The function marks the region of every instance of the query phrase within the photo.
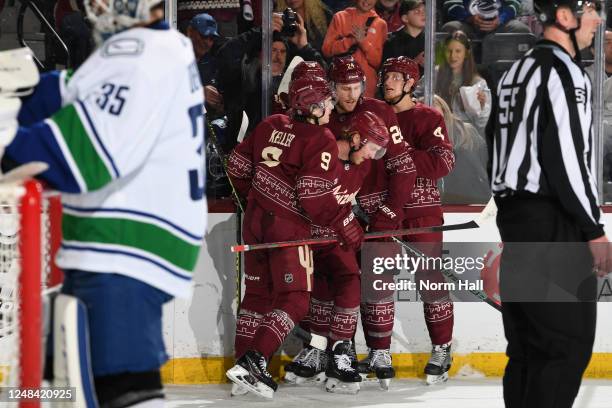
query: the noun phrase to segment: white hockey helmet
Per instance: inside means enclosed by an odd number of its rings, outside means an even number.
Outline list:
[[[151,8],[163,0],[85,0],[84,3],[86,11],[87,17],[93,25],[96,41],[101,42],[116,33],[131,27],[136,24],[146,22],[150,20],[150,12]]]

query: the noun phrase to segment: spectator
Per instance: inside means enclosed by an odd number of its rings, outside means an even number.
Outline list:
[[[423,75],[424,65],[424,50],[425,46],[424,31],[426,22],[425,13],[425,5],[423,0],[402,0],[399,7],[399,14],[403,24],[403,29],[392,33],[384,45],[383,54],[383,62],[392,57],[406,56],[416,61],[419,65],[420,74]]]
[[[206,13],[196,15],[192,18],[186,31],[187,36],[191,39],[194,50],[202,84],[204,89],[205,100],[209,116],[216,117],[223,112],[223,99],[216,87],[216,81],[218,69],[217,54],[222,41],[217,30],[217,24],[214,18],[210,15]]]
[[[375,8],[376,11],[382,19],[386,20],[388,32],[391,33],[401,29],[404,23],[402,21],[400,17],[400,0],[377,0]],[[383,57],[383,61],[385,60]]]
[[[486,82],[477,72],[473,56],[471,52],[471,43],[465,32],[457,31],[447,37],[444,43],[445,51],[445,61],[437,67],[435,87],[435,93],[441,96],[451,108],[454,114],[464,121],[471,123],[479,132],[483,133],[491,111],[491,95]],[[474,87],[478,90],[474,93],[478,103],[472,103],[468,95],[470,90],[465,88],[463,97],[461,93],[461,87]],[[476,105],[476,109],[470,108]]]
[[[332,12],[334,14],[347,8],[353,3],[353,0],[323,0],[324,2]]]
[[[466,33],[472,38],[481,38],[491,33],[529,33],[530,31],[526,25],[516,19],[521,6],[520,0],[445,0],[443,4],[443,8],[449,21],[442,28],[443,31],[450,33],[460,30]]]
[[[224,106],[228,119],[226,134],[226,142],[222,142],[224,152],[228,152],[236,145],[236,139],[242,120],[242,112],[245,111],[249,120],[249,130],[253,129],[261,120],[261,54],[262,44],[261,27],[257,27],[227,41],[220,49],[218,55],[219,66],[224,68],[218,72],[218,88],[222,95],[225,102]],[[287,62],[297,55],[308,61],[316,61],[325,66],[322,56],[307,42],[307,32],[303,25],[303,21],[298,13],[298,29],[295,35],[288,39],[281,39],[279,34],[283,26],[282,17],[278,13],[274,13],[272,22],[274,34],[273,46],[277,49],[273,54],[273,73],[281,64],[283,72]],[[284,58],[286,63],[281,63],[282,51],[279,41],[283,42],[287,51]],[[282,75],[276,75],[279,83]]]
[[[604,40],[604,58],[605,56],[604,65],[604,69],[605,77],[608,78],[612,76],[612,31],[606,30]],[[589,66],[585,69],[589,74],[591,81],[594,81],[594,64]]]
[[[91,29],[85,20],[82,1],[60,0],[54,5],[54,16],[56,28],[60,36],[67,46],[69,54],[69,68],[76,70],[89,56],[94,48],[93,39]]]
[[[338,56],[352,55],[364,72],[366,77],[365,97],[374,97],[377,84],[377,71],[381,63],[383,46],[387,36],[387,26],[385,21],[377,15],[373,9],[375,4],[374,0],[356,0],[356,7],[350,7],[335,14],[329,27],[322,48],[323,53],[326,58],[330,58]]]
[[[612,181],[612,31],[605,31],[604,54],[604,74],[603,91],[604,105],[603,116],[604,136],[603,171],[604,189],[604,197],[606,202],[612,201],[612,186],[608,183]],[[593,82],[595,78],[594,64],[585,69]]]
[[[281,12],[289,7],[298,13],[305,23],[308,41],[316,50],[320,52],[327,29],[331,21],[333,15],[329,8],[320,0],[277,0],[276,5],[276,11]]]
[[[439,95],[434,95],[433,107],[443,115],[449,138],[453,146],[453,151],[455,155],[455,166],[452,172],[443,179],[442,202],[446,204],[475,204],[486,203],[490,197],[490,189],[486,172],[487,150],[485,141],[471,124],[464,122],[452,113],[447,103]]]
[[[178,28],[184,28],[194,16],[205,12],[211,15],[216,21],[221,35],[225,37],[232,37],[236,36],[238,32],[237,27],[237,18],[241,11],[240,0],[217,0],[213,1],[205,0],[196,1],[190,0],[176,0],[177,8]]]

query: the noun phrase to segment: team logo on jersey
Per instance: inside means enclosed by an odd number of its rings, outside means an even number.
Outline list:
[[[127,56],[131,55],[136,56],[141,54],[144,48],[144,43],[140,39],[132,38],[119,38],[121,39],[112,40],[106,43],[102,51],[102,56],[106,57],[121,56]]]
[[[358,191],[356,191],[352,193],[348,193],[348,189],[343,189],[345,190],[341,191],[342,186],[338,184],[332,191],[339,205],[342,205],[350,203],[354,200]]]
[[[290,284],[293,282],[294,278],[292,273],[288,273],[284,275],[284,277],[285,283]]]

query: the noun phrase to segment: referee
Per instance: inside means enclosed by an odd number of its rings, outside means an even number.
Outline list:
[[[571,407],[580,387],[581,378],[591,358],[596,319],[596,272],[602,276],[612,269],[612,251],[604,233],[595,182],[595,159],[593,155],[593,126],[591,81],[579,63],[579,50],[590,45],[601,20],[593,3],[574,0],[536,1],[534,7],[544,27],[543,38],[505,73],[498,86],[497,98],[487,131],[489,144],[491,187],[499,209],[497,223],[504,246],[501,264],[500,286],[502,301],[502,313],[509,360],[503,380],[505,405],[509,408],[560,408]]]

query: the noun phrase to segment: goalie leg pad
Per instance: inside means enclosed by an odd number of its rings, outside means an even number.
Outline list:
[[[54,377],[54,387],[75,387],[75,406],[87,408],[97,408],[98,405],[93,384],[93,376],[91,366],[89,346],[90,346],[87,314],[86,306],[77,298],[61,294],[55,299],[54,314],[54,361],[53,365]]]
[[[114,375],[103,376],[95,378],[96,389],[101,408],[118,408],[131,407],[146,402],[158,400],[164,398],[161,376],[159,370],[154,371],[131,373],[125,373]]]
[[[142,282],[122,275],[107,273],[96,273],[74,270],[67,270],[62,292],[72,294],[80,299],[87,305],[91,338],[92,362],[92,370],[95,377],[131,372],[142,372],[158,370],[167,359],[162,332],[162,306],[171,296]]]

